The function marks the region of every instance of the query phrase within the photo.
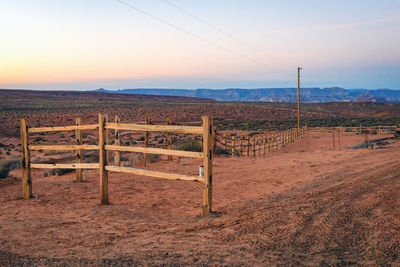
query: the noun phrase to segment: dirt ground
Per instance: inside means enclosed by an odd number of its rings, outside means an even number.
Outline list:
[[[85,183],[74,183],[75,174],[71,173],[61,176],[43,177],[39,171],[33,171],[33,191],[36,197],[29,200],[21,199],[21,187],[18,170],[13,172],[14,178],[0,179],[0,266],[22,265],[81,266],[175,265],[259,266],[272,265],[318,266],[323,265],[400,265],[400,162],[399,158],[400,142],[389,143],[386,149],[345,150],[345,146],[360,143],[365,138],[349,133],[341,138],[341,148],[332,148],[332,135],[311,132],[308,136],[278,151],[259,157],[215,157],[214,164],[213,216],[201,217],[202,185],[196,182],[175,181],[110,172],[109,179],[110,205],[99,206],[99,185],[96,171],[84,172]],[[200,160],[175,158],[173,162],[161,161],[150,164],[152,169],[187,174],[197,174]]]

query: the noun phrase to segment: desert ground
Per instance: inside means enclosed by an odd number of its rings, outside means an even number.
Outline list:
[[[0,181],[0,266],[60,266],[199,265],[231,266],[300,265],[314,266],[335,265],[400,265],[400,221],[399,217],[400,185],[399,140],[391,140],[379,149],[363,149],[351,150],[345,148],[363,142],[366,136],[345,131],[333,148],[332,135],[328,129],[324,132],[312,127],[328,126],[391,125],[400,123],[400,104],[378,103],[327,103],[302,105],[302,121],[308,123],[310,130],[307,136],[276,151],[255,157],[230,157],[220,154],[214,156],[213,195],[213,214],[207,217],[202,217],[202,184],[197,182],[175,181],[110,172],[109,179],[110,205],[99,206],[99,176],[96,170],[83,171],[83,183],[75,183],[75,173],[54,174],[40,169],[32,169],[34,199],[22,199],[21,170],[17,167]],[[259,135],[275,133],[296,126],[296,105],[285,103],[222,103],[204,99],[151,96],[113,95],[103,93],[11,91],[0,90],[0,163],[10,161],[16,166],[20,159],[19,118],[25,118],[30,127],[74,125],[75,117],[81,117],[83,124],[96,123],[99,112],[120,116],[122,122],[143,121],[147,114],[155,123],[164,122],[167,117],[184,124],[196,125],[202,115],[212,115],[219,134]],[[202,160],[176,157],[170,162],[163,156],[154,160],[147,168],[160,171],[196,175]],[[31,134],[30,144],[74,144],[74,132],[62,132],[57,134]],[[31,154],[33,163],[46,162],[74,155],[68,152],[36,151]],[[122,153],[123,165],[143,168],[143,159],[132,153]],[[123,145],[143,145],[143,133],[123,136]],[[151,134],[151,146],[165,147],[165,134]],[[97,132],[84,133],[84,143],[97,142]],[[179,142],[189,141],[192,136],[175,136],[174,146],[179,149]],[[373,134],[370,139],[389,136]]]
[[[109,266],[146,265],[209,265],[226,266],[305,265],[309,266],[332,265],[400,265],[400,221],[399,217],[400,183],[399,141],[391,141],[382,149],[369,149],[349,150],[344,147],[363,142],[365,137],[347,132],[341,139],[341,147],[333,148],[331,135],[311,130],[307,136],[279,150],[260,157],[231,157],[219,156],[214,159],[214,169],[213,216],[201,217],[202,185],[196,182],[175,181],[110,172],[110,205],[99,206],[99,184],[97,171],[85,171],[83,183],[76,183],[74,172],[60,176],[43,177],[39,170],[33,171],[33,190],[35,198],[26,200],[21,197],[21,186],[19,170],[14,170],[10,178],[0,180],[0,266],[19,265],[88,266],[99,265]],[[150,169],[192,174],[197,173],[200,162],[196,159],[175,158],[172,162],[163,160],[152,163]]]

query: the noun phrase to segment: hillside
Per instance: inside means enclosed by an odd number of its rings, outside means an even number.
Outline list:
[[[22,90],[4,89],[0,89],[0,98],[43,98],[41,97],[50,98],[72,98],[79,99],[102,100],[112,100],[125,99],[145,101],[157,101],[180,102],[213,102],[214,100],[207,98],[192,97],[180,96],[166,96],[160,95],[138,94],[110,94],[106,92],[98,91],[79,91],[57,90]]]
[[[167,117],[171,117],[173,121],[200,121],[202,115],[209,115],[213,117],[217,126],[226,129],[241,129],[245,128],[249,130],[268,129],[287,129],[296,125],[297,113],[297,105],[292,103],[242,102],[219,102],[209,99],[166,96],[133,95],[125,94],[112,94],[100,92],[52,91],[36,91],[0,90],[0,136],[19,137],[19,122],[20,118],[26,118],[31,127],[41,126],[70,125],[74,123],[76,117],[85,117],[85,123],[97,121],[98,113],[106,113],[112,118],[116,115],[120,116],[122,121],[142,121],[147,114],[154,121],[160,121],[164,122]],[[311,127],[318,126],[332,126],[386,125],[400,122],[400,103],[359,103],[331,102],[329,103],[318,103],[302,104],[302,116]]]
[[[196,97],[209,98],[220,101],[229,101],[248,102],[252,101],[259,102],[297,102],[297,88],[270,88],[248,89],[233,88],[231,89],[223,89],[219,90],[209,89],[197,89],[193,90],[181,89],[126,89],[114,91],[110,90],[100,89],[96,91],[101,92],[131,94],[154,95]],[[349,90],[337,87],[331,88],[301,88],[301,101],[307,103],[320,103],[336,101],[345,102],[400,102],[400,90],[395,90],[383,89],[375,90],[357,89]]]

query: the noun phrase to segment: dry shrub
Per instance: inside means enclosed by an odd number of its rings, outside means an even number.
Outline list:
[[[61,176],[61,175],[75,171],[74,169],[62,169],[54,168],[56,169],[52,169],[44,173],[44,177],[55,176],[53,175]]]
[[[202,150],[202,145],[197,141],[189,141],[182,143],[178,145],[177,144],[177,149],[180,150],[196,152],[201,152]]]
[[[7,178],[9,174],[10,171],[21,167],[21,163],[20,159],[16,158],[12,158],[12,159],[5,160],[0,162],[0,179],[3,178]]]

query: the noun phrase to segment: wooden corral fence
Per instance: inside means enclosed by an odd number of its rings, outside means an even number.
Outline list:
[[[225,134],[220,134],[215,131],[215,149],[221,148],[225,150],[225,151],[229,151],[231,156],[252,156],[254,157],[259,156],[266,155],[266,153],[275,151],[281,148],[290,143],[294,142],[298,139],[304,137],[307,133],[307,126],[300,128],[293,128],[274,135],[268,136],[263,133],[256,136],[249,136],[251,135],[241,136],[235,135],[229,136]]]
[[[202,116],[202,126],[191,126],[169,125],[154,125],[150,124],[150,120],[146,118],[146,124],[128,123],[121,123],[118,116],[115,118],[115,122],[108,122],[108,115],[99,114],[99,124],[81,125],[80,120],[78,118],[75,125],[69,126],[33,128],[28,127],[25,119],[21,119],[22,165],[22,186],[24,199],[32,197],[32,189],[31,168],[45,169],[49,168],[76,169],[76,178],[78,182],[82,181],[82,169],[98,169],[100,178],[100,203],[104,205],[109,203],[108,185],[108,172],[113,171],[175,180],[198,181],[203,183],[203,205],[202,207],[203,215],[208,215],[212,210],[212,186],[213,166],[212,162],[213,156],[214,134],[214,130],[212,118],[207,116]],[[120,166],[120,151],[143,153],[146,155],[153,154],[198,158],[203,160],[203,174],[198,176],[193,176]],[[75,131],[75,145],[29,145],[29,133],[52,132],[58,132],[61,131]],[[77,163],[55,163],[51,164],[39,163],[31,163],[30,152],[37,150],[65,150],[76,151]],[[202,152],[196,152],[177,150],[172,149],[170,134],[187,134],[200,135],[202,138]],[[145,132],[145,147],[131,146],[122,146],[120,140],[120,130]],[[149,132],[164,132],[168,134],[167,141],[167,148],[153,148],[149,147]],[[98,144],[94,145],[82,144],[81,130],[98,130]],[[83,163],[83,150],[94,150],[98,151],[99,161],[91,163]],[[111,145],[108,136],[108,130],[115,130],[115,140]],[[108,151],[114,151],[114,165],[108,158]],[[145,157],[145,163],[149,158]]]

